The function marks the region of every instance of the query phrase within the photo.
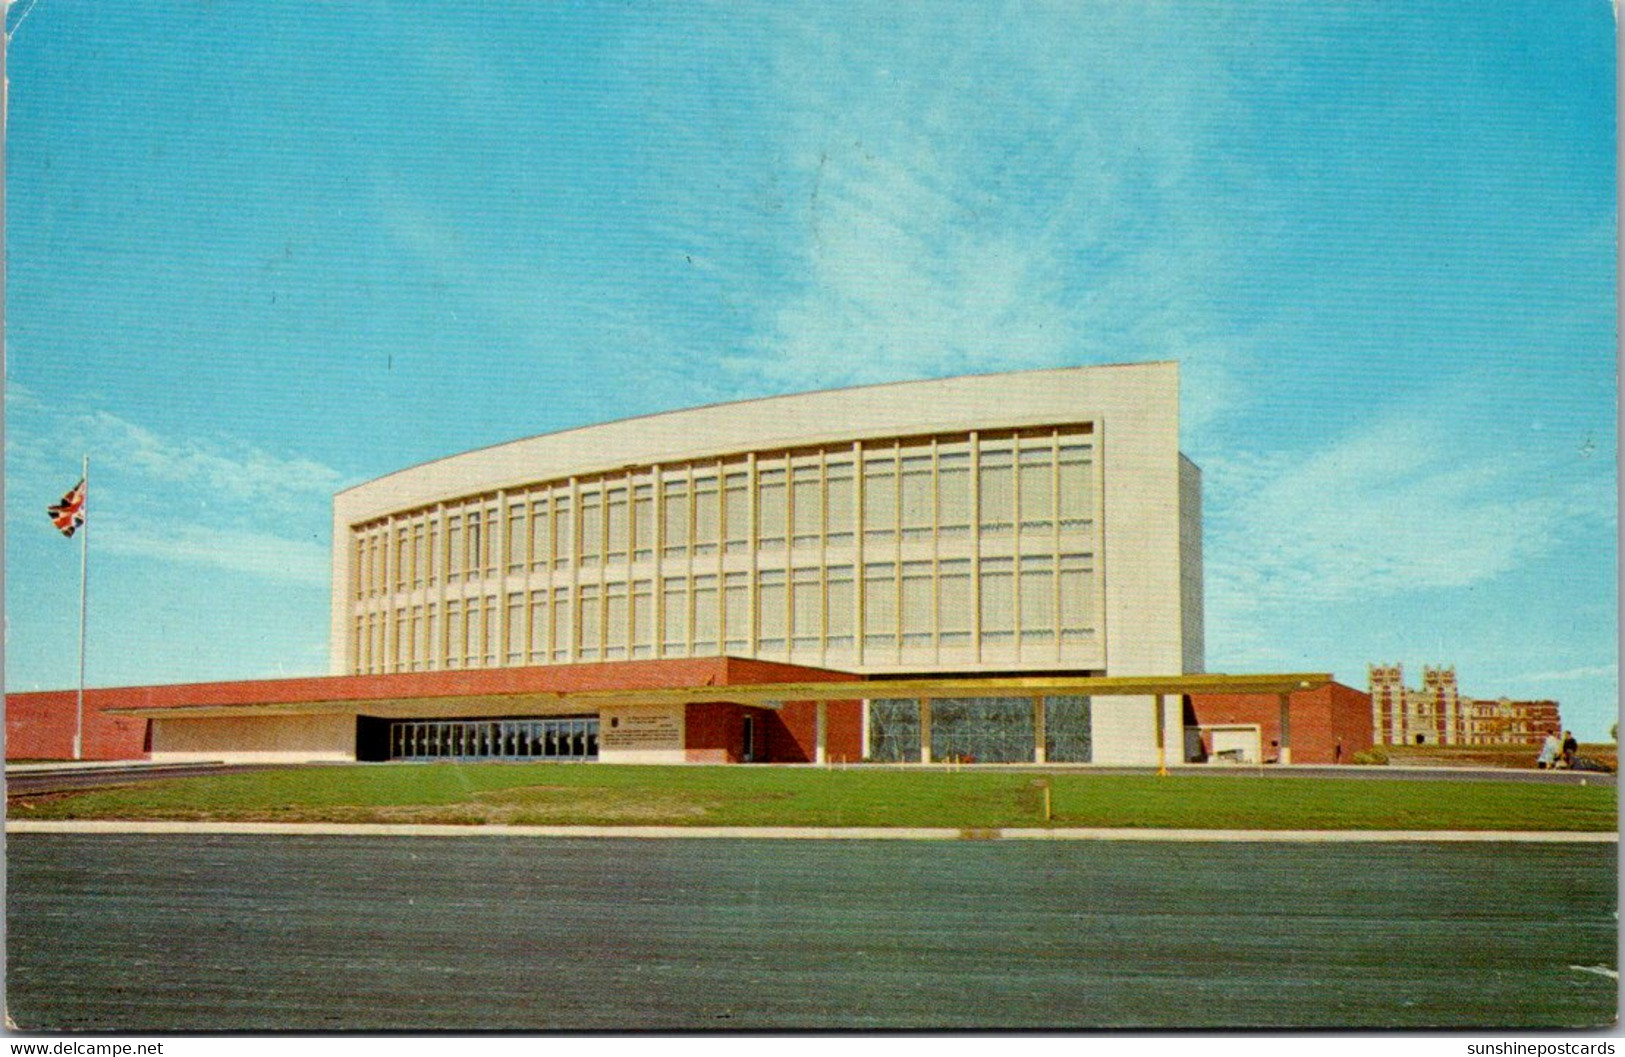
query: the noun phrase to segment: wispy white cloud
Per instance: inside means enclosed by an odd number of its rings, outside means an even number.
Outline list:
[[[194,523],[159,523],[108,518],[107,525],[97,525],[97,547],[105,552],[211,567],[254,575],[265,579],[319,587],[329,584],[329,551],[322,541],[293,539],[249,529]]]
[[[1373,601],[1411,591],[1470,587],[1505,574],[1533,558],[1567,544],[1576,525],[1613,517],[1612,489],[1600,481],[1549,481],[1544,488],[1530,488],[1530,482],[1549,478],[1528,456],[1466,446],[1448,423],[1429,416],[1396,412],[1361,424],[1360,430],[1308,453],[1250,455],[1239,451],[1208,460],[1204,489],[1219,500],[1208,505],[1208,609],[1220,621],[1326,602]]]
[[[967,372],[1177,357],[1198,382],[1186,425],[1198,427],[1246,393],[1226,376],[1252,352],[1230,323],[1221,325],[1210,307],[1213,280],[1228,273],[1238,248],[1224,238],[1226,199],[1221,188],[1195,180],[1193,160],[1233,113],[1225,65],[1214,55],[1189,48],[1173,7],[1024,8],[1019,17],[993,7],[936,8],[923,17],[885,19],[867,35],[800,8],[780,15],[758,97],[774,106],[774,217],[764,225],[781,266],[776,281],[753,284],[753,337],[719,359],[726,373],[764,389],[815,388]],[[736,229],[692,233],[695,252],[708,261],[728,262],[740,256]],[[1177,46],[1188,76],[1168,79],[1141,60]]]
[[[342,484],[342,475],[331,467],[295,454],[269,451],[235,438],[167,435],[100,408],[72,410],[53,406],[25,387],[12,383],[7,386],[6,491],[8,530],[15,535],[47,530],[43,508],[73,482],[82,451],[91,455],[92,485],[89,509],[98,550],[232,570],[275,581],[311,585],[326,584],[328,556],[325,529],[329,497]]]
[[[1511,677],[1512,681],[1528,683],[1543,683],[1616,678],[1618,673],[1617,664],[1602,664],[1600,665],[1582,666],[1556,670],[1517,674]]]

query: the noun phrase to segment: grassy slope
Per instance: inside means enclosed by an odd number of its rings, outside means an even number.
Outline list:
[[[997,827],[1042,825],[1041,800],[1034,773],[727,767],[611,767],[558,764],[451,764],[311,768],[156,781],[128,787],[11,801],[10,817],[532,824],[612,824]],[[1617,826],[1614,789],[1526,783],[1235,777],[1157,777],[1053,773],[1054,825],[1219,828],[1334,828],[1611,830]]]
[[[1539,746],[1413,746],[1382,746],[1392,763],[1411,766],[1431,766],[1494,767],[1534,771]],[[1580,755],[1617,769],[1617,746],[1611,743],[1580,745]]]

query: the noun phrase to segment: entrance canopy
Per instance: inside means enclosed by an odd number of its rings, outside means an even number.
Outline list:
[[[158,706],[110,707],[108,713],[155,719],[215,718],[365,711],[378,716],[410,717],[562,714],[610,706],[723,702],[772,709],[791,701],[889,700],[1001,696],[1016,697],[1073,695],[1131,697],[1229,693],[1286,694],[1318,688],[1333,681],[1329,673],[1225,674],[1111,677],[1047,675],[889,679],[860,679],[842,673],[762,663],[760,669],[778,669],[791,678],[780,681],[701,681],[699,685],[660,685],[662,680],[634,680],[632,685],[581,684],[574,680],[505,680],[505,686],[458,685],[446,675],[478,676],[487,672],[425,673],[439,678],[424,680],[409,675],[373,678],[375,695],[361,693],[323,694],[325,679],[264,681],[260,700],[243,700],[240,694],[212,696],[203,685],[192,698]],[[490,671],[546,673],[547,668]],[[331,677],[334,683],[346,683],[362,677]],[[615,664],[570,667],[614,669]],[[768,672],[747,670],[738,674],[759,676]],[[672,675],[699,674],[673,671]]]

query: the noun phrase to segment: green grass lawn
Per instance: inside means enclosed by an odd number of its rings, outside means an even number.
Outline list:
[[[682,767],[448,763],[421,765],[319,767],[161,780],[123,787],[11,800],[9,817],[29,819],[134,819],[538,824],[784,826],[920,826],[982,828],[1044,825],[1038,774],[1026,772],[686,766]],[[1054,826],[1188,828],[1474,829],[1611,830],[1617,827],[1614,788],[1496,781],[1432,781],[1234,776],[1130,776],[1061,772],[1051,774]]]

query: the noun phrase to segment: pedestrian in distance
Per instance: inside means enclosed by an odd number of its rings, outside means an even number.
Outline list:
[[[1562,747],[1562,756],[1565,767],[1570,768],[1574,766],[1578,751],[1578,744],[1571,731],[1565,731]]]
[[[1554,768],[1557,764],[1557,759],[1560,752],[1560,743],[1555,733],[1548,733],[1545,737],[1536,761],[1537,769],[1545,769]]]

